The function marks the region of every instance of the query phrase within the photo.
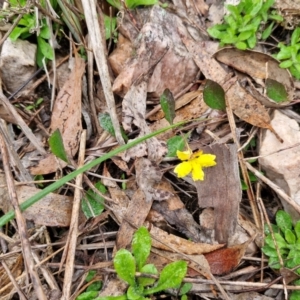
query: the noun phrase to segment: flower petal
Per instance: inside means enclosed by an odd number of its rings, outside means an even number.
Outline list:
[[[178,158],[183,161],[184,160],[189,160],[191,158],[192,154],[192,153],[191,149],[189,149],[185,151],[179,151],[178,149],[176,153]]]
[[[195,159],[196,161],[197,159],[197,163],[203,167],[208,167],[215,166],[216,164],[215,160],[216,156],[211,154],[204,154]]]
[[[197,165],[196,164],[194,168],[193,166],[192,174],[192,178],[194,181],[199,180],[204,180],[204,173],[201,167],[202,166]]]
[[[174,171],[180,179],[181,178],[187,176],[191,171],[192,170],[192,166],[191,162],[184,162],[179,164],[175,167]]]

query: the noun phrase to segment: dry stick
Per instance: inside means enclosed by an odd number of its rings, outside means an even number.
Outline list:
[[[17,112],[15,108],[9,101],[3,93],[4,92],[0,91],[0,102],[2,102],[2,104],[6,109],[15,119],[17,123],[21,128],[24,133],[30,141],[36,148],[41,154],[46,155],[46,151],[45,150],[40,142],[32,132],[31,130]]]
[[[62,299],[67,300],[70,298],[71,292],[72,279],[73,275],[74,267],[75,253],[77,241],[78,231],[78,218],[80,207],[81,193],[81,189],[77,188],[76,187],[74,195],[74,199],[70,224],[70,228],[68,238],[62,260],[62,264],[65,253],[67,253],[65,274],[64,277],[64,282],[62,295]],[[79,168],[84,165],[85,150],[86,138],[86,130],[84,130],[81,135],[79,154],[78,163]],[[76,177],[76,186],[82,186],[83,172]]]
[[[96,109],[95,104],[93,93],[93,63],[94,57],[92,52],[91,51],[87,51],[88,63],[88,94],[90,105],[93,120],[93,124],[98,134],[96,135],[99,136],[100,136],[102,131],[97,117],[97,113]],[[88,48],[91,48],[91,40],[89,36],[88,39]]]
[[[247,171],[245,167],[243,154],[241,150],[237,153],[243,177],[244,180],[248,187],[247,192],[251,208],[253,213],[255,224],[258,228],[261,228],[261,223],[259,220],[259,214],[257,206],[254,197],[254,195],[249,177]],[[241,147],[236,135],[236,128],[233,114],[232,109],[230,103],[225,95],[226,106],[226,110],[230,127],[232,132],[233,139],[238,148],[240,148]]]
[[[96,9],[96,5],[95,0],[87,0],[82,2],[86,22],[88,29],[91,41],[93,51],[103,89],[103,90],[108,108],[112,121],[115,132],[116,139],[120,145],[124,145],[124,141],[121,132],[116,111],[114,96],[113,96],[111,83],[105,53],[104,43],[104,39],[101,34]]]
[[[31,246],[27,236],[26,225],[25,220],[22,214],[20,209],[16,191],[15,189],[14,180],[11,172],[8,152],[3,138],[0,133],[0,147],[2,155],[4,172],[5,172],[5,176],[7,184],[7,188],[10,199],[15,211],[16,219],[18,226],[19,233],[21,241],[22,248],[25,264],[30,275],[37,297],[37,298],[42,300],[47,298],[44,293],[39,277],[34,264],[33,258],[31,254]]]
[[[15,290],[17,291],[18,295],[19,296],[21,300],[27,300],[27,297],[26,297],[21,289],[18,284],[14,277],[11,273],[10,269],[9,268],[4,261],[1,261],[2,265],[6,272],[11,282],[14,286]]]
[[[13,24],[3,37],[0,42],[0,46],[2,45],[5,40],[6,40],[13,30],[17,25],[23,16],[23,14],[19,14],[17,18],[14,22]]]
[[[276,193],[288,203],[299,213],[300,213],[300,206],[289,196],[279,187],[253,167],[252,165],[247,162],[245,162],[246,167],[252,172],[254,173],[254,175],[260,179],[276,192]]]

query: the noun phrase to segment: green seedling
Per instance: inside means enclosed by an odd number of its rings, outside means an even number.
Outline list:
[[[139,6],[146,6],[153,5],[159,2],[157,1],[159,0],[107,0],[108,3],[112,6],[120,10],[125,4],[125,7],[129,9],[133,9]]]
[[[300,52],[299,54],[300,46],[300,27],[297,27],[293,32],[291,37],[291,41],[290,45],[287,46],[282,43],[279,43],[278,46],[280,50],[278,54],[274,55],[276,59],[277,59],[281,61],[280,66],[282,68],[288,68],[293,76],[297,79],[300,79]]]
[[[235,6],[233,5],[226,5],[229,14],[224,17],[224,23],[215,25],[207,29],[210,36],[216,39],[220,40],[220,46],[229,45],[233,45],[237,48],[243,50],[250,48],[250,49],[254,48],[257,42],[257,38],[259,37],[264,40],[270,35],[277,21],[281,23],[284,19],[273,10],[270,10],[271,6],[274,4],[275,0],[241,0],[239,4]]]
[[[20,20],[9,36],[11,40],[15,41],[19,38],[24,40],[28,38],[37,33],[37,63],[39,67],[43,67],[43,60],[46,59],[53,60],[54,56],[54,50],[50,45],[48,41],[51,37],[50,27],[47,25],[46,18],[44,17],[39,18],[34,11],[33,7],[28,7],[28,1],[24,0],[8,0],[9,3],[12,10],[19,11],[20,14],[23,14]],[[51,0],[50,2],[54,11],[57,6],[57,0]],[[46,6],[46,1],[41,1],[41,5],[45,10]],[[13,22],[18,18],[15,16],[12,20]],[[2,19],[5,15],[5,13],[1,13]]]
[[[102,287],[102,282],[97,280],[93,282],[87,287],[86,291],[79,295],[76,299],[77,300],[92,300],[96,298],[99,292],[99,291]],[[86,284],[87,283],[91,281],[95,278],[96,272],[97,271],[92,270],[90,271],[89,271],[85,279]]]
[[[130,299],[140,300],[157,293],[171,289],[178,289],[178,294],[181,294],[182,299],[186,299],[186,293],[190,290],[191,286],[190,285],[184,286],[186,285],[181,286],[187,271],[187,263],[181,260],[173,262],[167,265],[161,270],[160,275],[154,264],[147,264],[146,262],[150,254],[152,240],[148,231],[145,227],[141,227],[134,233],[132,244],[132,250],[131,252],[125,249],[118,250],[113,260],[115,269],[119,278],[126,282],[129,286],[125,295],[119,296],[99,297],[94,299],[97,300]],[[136,276],[136,272],[142,273],[142,275],[138,277]]]
[[[265,235],[266,233],[265,244],[262,248],[262,252],[268,257],[268,263],[271,268],[275,269],[279,269],[283,267],[290,269],[294,269],[296,266],[295,272],[300,275],[300,221],[293,225],[291,217],[289,214],[282,210],[279,210],[276,215],[276,225],[272,224],[270,228],[267,224],[265,227]],[[295,297],[296,293],[292,292],[290,299],[300,299]],[[283,265],[280,264],[279,254],[280,254],[283,262]],[[300,284],[297,280],[294,284]],[[271,229],[274,232],[272,237]]]

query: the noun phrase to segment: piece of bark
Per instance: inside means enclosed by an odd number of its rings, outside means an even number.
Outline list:
[[[240,202],[242,194],[239,172],[237,154],[237,149],[236,145],[219,145],[217,144],[210,147],[205,147],[203,150],[204,153],[210,153],[216,155],[216,159],[217,165],[212,168],[205,169],[205,180],[195,182],[197,190],[199,207],[203,208],[210,207],[214,208],[215,214],[215,222],[214,226],[215,232],[215,239],[220,243],[227,243],[229,237],[233,235],[236,227]]]

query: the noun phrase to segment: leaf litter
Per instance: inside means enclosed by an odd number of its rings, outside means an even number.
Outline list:
[[[100,136],[96,129],[86,143],[86,157],[103,155],[116,147],[115,125],[119,121],[129,142],[168,125],[170,122],[190,121],[180,127],[152,138],[114,157],[103,166],[95,167],[85,174],[83,184],[74,187],[74,181],[46,197],[23,212],[23,217],[27,220],[27,233],[48,252],[44,265],[51,274],[61,267],[55,263],[61,259],[54,251],[62,249],[59,243],[64,242],[69,231],[75,189],[80,189],[82,198],[93,197],[93,206],[100,200],[101,210],[93,210],[94,217],[87,220],[80,211],[78,214],[79,231],[76,244],[75,264],[64,266],[69,272],[80,265],[96,269],[101,280],[107,275],[111,276],[105,268],[118,248],[128,248],[138,226],[146,225],[153,239],[149,262],[155,262],[160,271],[165,264],[173,260],[183,259],[189,262],[188,276],[196,284],[198,279],[211,280],[219,287],[219,298],[232,299],[229,293],[232,287],[229,281],[220,285],[213,275],[233,275],[240,288],[234,291],[242,296],[245,284],[252,290],[267,289],[274,297],[287,287],[284,283],[272,290],[270,285],[258,286],[259,279],[254,273],[262,270],[259,265],[244,257],[252,246],[252,256],[259,260],[258,250],[262,246],[263,224],[265,221],[263,205],[267,206],[272,216],[282,205],[295,220],[300,219],[294,207],[299,205],[299,184],[295,180],[297,178],[298,123],[286,115],[295,101],[297,90],[294,85],[294,80],[286,69],[279,68],[279,63],[271,56],[260,51],[246,51],[231,48],[218,49],[218,43],[208,41],[199,19],[204,22],[210,8],[205,1],[195,1],[193,4],[178,1],[167,10],[158,5],[128,11],[126,8],[118,20],[118,42],[108,51],[108,64],[111,69],[112,90],[115,93],[118,121],[105,101],[95,108],[99,116],[106,114],[112,118],[104,130],[107,131]],[[11,108],[7,111],[5,104],[3,118],[8,124],[7,131],[12,133],[9,148],[22,137],[14,133],[21,130],[10,123],[21,125],[14,119],[17,114],[27,122],[37,136],[42,135],[46,156],[33,155],[34,160],[28,165],[28,156],[34,148],[26,138],[22,140],[23,146],[18,148],[19,163],[25,163],[33,181],[16,186],[16,193],[20,203],[48,184],[45,179],[56,180],[76,168],[80,134],[88,125],[82,122],[82,95],[97,96],[91,87],[95,84],[96,76],[88,79],[85,74],[86,62],[76,52],[74,68],[69,77],[56,93],[51,117],[48,105],[32,112],[24,108],[30,99],[25,96],[13,100],[20,107],[14,107],[12,122]],[[182,141],[193,149],[216,154],[217,167],[205,169],[205,181],[194,182],[189,176],[180,180],[174,176],[175,157],[166,157],[168,138],[183,137]],[[256,189],[256,209],[262,214],[257,216],[247,201],[247,195],[241,191],[240,165],[243,163],[239,154],[242,151],[246,161],[260,154],[259,160],[251,168],[260,169],[261,166],[267,174],[256,173],[256,185],[247,182],[248,189]],[[64,162],[51,153],[46,139],[58,128],[70,163]],[[24,237],[3,232],[0,237],[5,242],[1,244],[1,259],[7,263],[12,245],[18,245]],[[64,285],[63,278],[53,277],[54,283],[43,277],[48,292],[56,292],[59,296],[72,293],[68,285]],[[25,278],[26,274],[21,261],[29,258],[17,255],[8,267],[15,277]],[[3,175],[0,183],[2,187],[0,208],[6,214],[12,208]],[[80,293],[85,275],[73,273],[72,291],[77,297]],[[114,289],[121,289],[116,293],[121,294],[126,291],[118,280],[105,290],[106,295],[112,295]],[[6,278],[0,294],[16,293]],[[276,203],[271,200],[275,196],[268,195],[263,199],[259,191],[271,191],[272,188],[278,194]],[[211,287],[199,295],[204,297],[216,298],[216,290]],[[229,117],[232,110],[236,128],[229,127],[225,110]],[[238,272],[247,272],[247,268],[253,267],[253,273],[248,273],[248,282]],[[264,280],[276,280],[276,274],[264,273]],[[39,225],[48,226],[55,234],[50,234],[45,227],[40,232]],[[14,251],[21,253],[22,246],[14,246]],[[222,100],[213,99],[215,94],[222,94]],[[108,190],[97,189],[101,182]],[[57,235],[57,228],[67,227]],[[293,18],[287,19],[289,24],[295,24]],[[268,184],[261,186],[258,179]],[[160,102],[160,98],[165,92],[165,98]],[[55,255],[55,260],[51,261],[51,254]],[[0,275],[5,273],[0,266]],[[88,62],[88,69],[94,66]],[[207,99],[208,95],[216,105]],[[261,142],[255,145],[255,138]],[[297,203],[291,206],[289,200]],[[41,254],[37,261],[44,259]],[[49,95],[48,87],[44,87]]]

